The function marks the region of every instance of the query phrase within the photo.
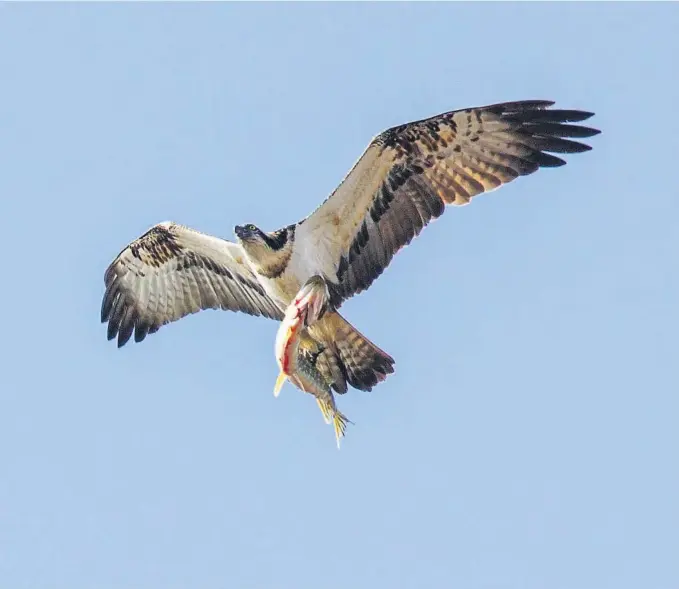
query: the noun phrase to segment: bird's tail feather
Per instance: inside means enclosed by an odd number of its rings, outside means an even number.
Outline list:
[[[385,380],[388,375],[394,372],[394,359],[370,341],[337,312],[330,312],[309,328],[310,335],[324,347],[317,361],[317,367],[332,384],[334,390],[341,394],[347,391],[347,383],[356,389],[369,391],[377,384]]]

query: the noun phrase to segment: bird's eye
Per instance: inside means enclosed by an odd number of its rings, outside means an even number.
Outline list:
[[[247,227],[248,230],[251,231],[256,231],[257,227],[252,224],[249,224]]]

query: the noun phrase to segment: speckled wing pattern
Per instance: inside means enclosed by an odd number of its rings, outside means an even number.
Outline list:
[[[315,255],[313,272],[336,277],[336,282],[331,285],[335,305],[367,288],[383,271],[400,248],[408,244],[431,220],[440,216],[448,205],[465,205],[475,196],[493,190],[519,177],[533,173],[542,167],[556,167],[565,164],[564,160],[549,153],[575,153],[590,150],[590,146],[566,138],[584,138],[599,134],[598,130],[570,123],[587,120],[593,113],[574,110],[550,109],[554,102],[536,100],[505,103],[455,111],[389,129],[376,137],[333,194],[297,228],[296,241],[308,243]]]
[[[201,233],[174,223],[166,222],[155,226],[124,249],[106,270],[105,279],[106,288],[101,309],[101,321],[108,324],[108,340],[118,337],[118,347],[124,346],[133,334],[135,341],[140,342],[150,333],[154,333],[163,325],[204,309],[220,309],[238,311],[280,320],[283,314],[276,304],[269,298],[243,260],[244,255],[239,245]]]

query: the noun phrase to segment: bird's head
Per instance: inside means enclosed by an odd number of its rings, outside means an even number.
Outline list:
[[[258,227],[253,224],[248,224],[244,225],[236,225],[234,229],[235,234],[242,246],[244,242],[255,243],[264,241],[264,234]]]
[[[259,272],[265,275],[275,275],[283,271],[291,254],[292,242],[291,237],[294,233],[294,229],[286,228],[270,233],[265,233],[253,224],[235,226],[234,231],[238,241],[251,262]]]
[[[248,224],[243,226],[237,225],[234,229],[235,234],[242,246],[247,249],[248,247],[252,248],[260,246],[272,251],[278,251],[282,249],[288,241],[289,235],[289,228],[285,228],[271,233],[264,232],[253,224]]]

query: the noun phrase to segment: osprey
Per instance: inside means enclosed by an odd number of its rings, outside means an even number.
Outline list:
[[[357,331],[335,310],[342,302],[368,288],[389,264],[395,254],[450,205],[465,205],[474,197],[543,168],[563,166],[566,161],[552,154],[586,152],[592,147],[568,138],[586,138],[600,133],[597,129],[571,124],[591,118],[593,112],[551,109],[553,101],[529,100],[457,110],[388,129],[375,137],[335,191],[309,217],[270,233],[252,224],[235,226],[236,244],[171,222],[156,225],[124,249],[106,270],[101,320],[108,323],[108,340],[117,337],[119,348],[133,335],[137,343],[166,324],[203,309],[225,309],[281,320],[288,305],[308,279],[317,274],[327,282],[332,310],[307,329],[299,350],[314,356],[317,368],[337,393],[345,393],[348,385],[367,391],[393,371],[394,360]]]

